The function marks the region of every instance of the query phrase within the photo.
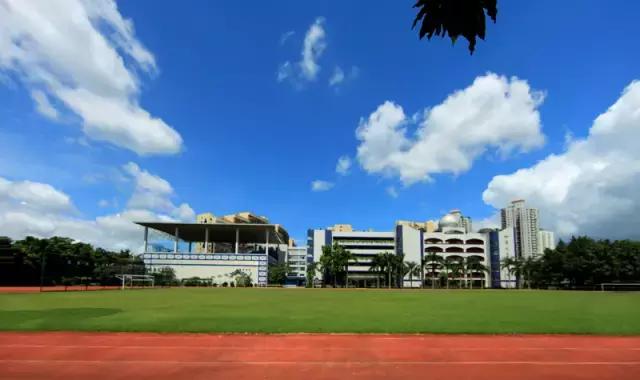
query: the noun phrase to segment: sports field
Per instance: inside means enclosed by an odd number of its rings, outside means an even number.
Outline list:
[[[0,294],[0,329],[26,331],[135,331],[158,332],[244,332],[267,333],[316,332],[391,333],[478,333],[482,334],[541,333],[595,334],[608,335],[640,335],[640,293],[580,292],[549,291],[439,290],[274,289],[209,288],[144,289],[143,290],[35,293],[31,294]]]

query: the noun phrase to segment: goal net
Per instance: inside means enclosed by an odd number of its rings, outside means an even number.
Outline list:
[[[602,291],[640,291],[640,283],[601,283],[600,287]]]
[[[121,280],[121,289],[130,288],[143,288],[154,287],[154,277],[151,275],[127,274],[122,274],[115,277]]]

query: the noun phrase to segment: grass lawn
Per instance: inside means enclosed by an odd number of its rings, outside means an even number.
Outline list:
[[[247,289],[237,288],[178,288],[164,289],[28,294],[0,294],[0,330],[39,330],[190,332],[259,332],[274,333],[297,332],[453,333],[563,333],[640,335],[640,293],[568,292],[564,291],[422,290]]]

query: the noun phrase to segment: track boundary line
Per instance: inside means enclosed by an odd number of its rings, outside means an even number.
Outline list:
[[[56,345],[34,344],[0,344],[0,348],[49,348],[82,349],[86,348],[93,349],[143,349],[147,350],[164,349],[180,349],[213,350],[221,349],[230,350],[246,350],[248,346],[200,346],[178,345],[156,345],[152,346],[140,345],[84,345],[80,344],[74,345]],[[640,347],[581,347],[535,347],[507,348],[455,347],[448,348],[438,347],[420,347],[420,350],[449,351],[547,351],[551,350],[574,351],[640,351]],[[296,351],[300,348],[295,346],[289,347],[278,347],[262,348],[253,346],[251,350],[268,351],[288,351],[292,350]],[[350,347],[327,347],[319,350],[356,351],[359,349]],[[404,348],[399,348],[395,350],[407,350]],[[384,349],[389,351],[389,348]]]
[[[556,366],[577,365],[594,366],[605,365],[640,366],[640,361],[626,362],[590,361],[578,362],[530,361],[266,361],[262,362],[258,361],[172,361],[163,360],[161,361],[127,360],[78,360],[56,359],[47,360],[33,359],[0,359],[0,363],[12,364],[17,363],[44,364],[50,363],[63,364],[103,364],[107,363],[120,364],[131,364],[140,365],[149,364],[156,365],[161,364],[172,365],[205,366],[252,365],[256,366],[271,365],[313,365],[318,366],[373,365],[383,366],[390,365],[503,365],[545,365]]]

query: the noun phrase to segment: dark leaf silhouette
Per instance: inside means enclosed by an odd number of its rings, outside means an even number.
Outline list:
[[[485,12],[495,24],[497,16],[497,0],[418,0],[413,7],[419,10],[414,20],[412,28],[414,28],[421,22],[419,33],[419,39],[426,37],[430,40],[433,35],[444,37],[448,35],[454,45],[459,36],[466,38],[469,43],[468,47],[471,54],[474,52],[476,43],[476,36],[484,41],[486,34]]]

